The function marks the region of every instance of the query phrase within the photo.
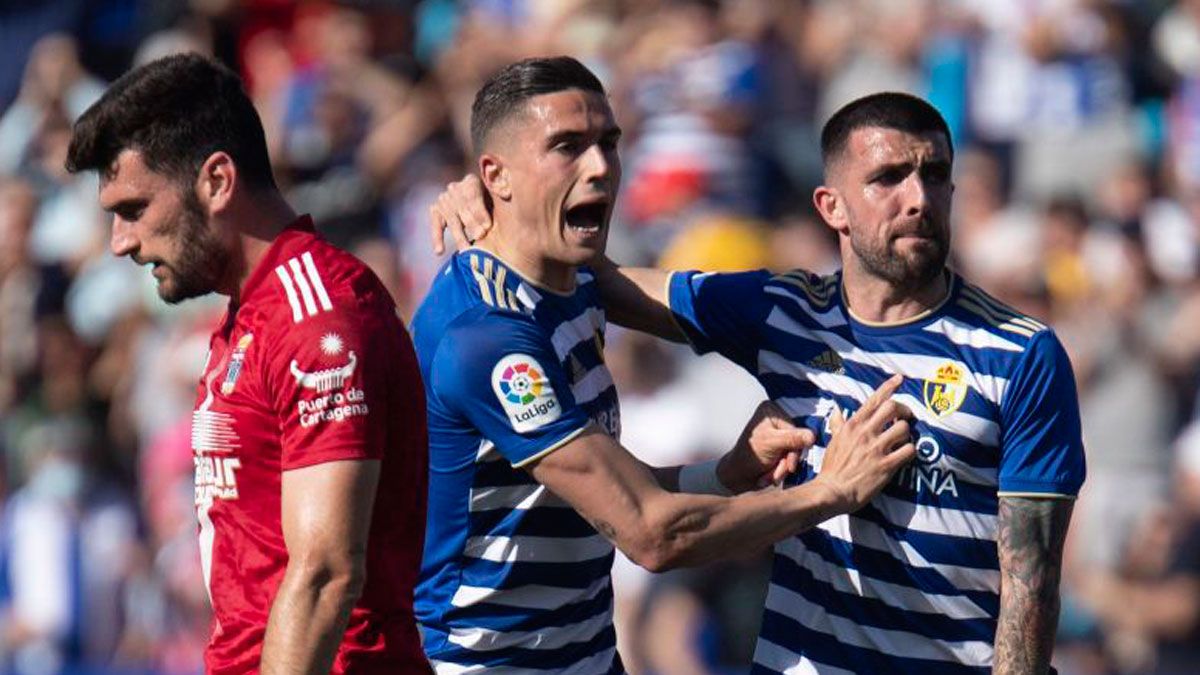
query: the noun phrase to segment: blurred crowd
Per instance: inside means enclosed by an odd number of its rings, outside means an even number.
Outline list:
[[[182,49],[209,53],[239,70],[262,116],[278,179],[297,210],[311,213],[324,235],[369,262],[409,314],[439,265],[428,240],[427,207],[445,185],[468,169],[467,126],[473,93],[495,67],[524,56],[567,53],[584,60],[607,84],[623,134],[624,184],[610,239],[610,255],[621,262],[719,270],[801,267],[822,273],[837,267],[836,242],[810,209],[811,190],[821,180],[817,132],[828,113],[857,96],[880,90],[905,90],[931,99],[950,123],[956,142],[953,266],[996,296],[1053,325],[1069,350],[1078,380],[1089,469],[1066,553],[1057,663],[1062,674],[1196,673],[1200,664],[1200,0],[347,0],[3,0],[0,8],[0,350],[0,672],[196,673],[209,622],[195,543],[189,417],[210,329],[224,307],[219,297],[168,307],[158,301],[147,271],[107,253],[107,223],[96,203],[97,178],[62,169],[72,122],[127,68]],[[619,560],[615,574],[621,647],[631,673],[738,673],[752,651],[769,562],[763,552],[747,551],[743,559],[720,566],[654,576]],[[729,364],[613,328],[607,356],[621,393],[625,445],[655,465],[707,459],[728,448],[762,394],[757,384]]]

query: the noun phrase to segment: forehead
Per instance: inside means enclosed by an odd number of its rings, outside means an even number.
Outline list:
[[[951,158],[949,144],[943,133],[937,131],[911,132],[892,128],[878,127],[864,127],[852,131],[848,139],[844,159],[860,165],[873,165],[920,161],[924,162],[935,161],[950,162]]]
[[[106,209],[123,200],[137,198],[146,199],[172,186],[168,176],[150,169],[144,161],[140,152],[132,149],[124,149],[106,170],[101,172],[99,195],[101,206]]]
[[[530,98],[526,104],[522,127],[542,133],[552,134],[559,131],[589,128],[593,126],[606,127],[615,126],[614,117],[607,98],[600,93],[578,89],[568,90],[540,95]]]

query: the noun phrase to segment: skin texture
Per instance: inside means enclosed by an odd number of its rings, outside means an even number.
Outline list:
[[[995,642],[994,672],[998,674],[1048,673],[1060,606],[1059,586],[1063,547],[1074,501],[1063,499],[1034,499],[1018,497],[1001,497],[999,504],[999,532],[997,541],[1001,570],[1001,606]]]
[[[609,219],[622,172],[616,146],[621,132],[603,95],[574,89],[529,98],[521,112],[513,114],[490,134],[478,164],[483,183],[493,200],[496,227],[475,244],[500,256],[533,281],[561,292],[573,290],[575,267],[588,262],[603,252],[607,240]],[[568,210],[582,204],[603,204],[603,217],[598,230],[586,232],[568,227]]]
[[[532,476],[570,504],[634,562],[656,573],[679,566],[704,564],[766,546],[803,531],[832,516],[860,509],[891,480],[893,473],[916,456],[910,433],[911,412],[890,398],[903,380],[896,375],[876,390],[850,420],[833,419],[834,434],[826,450],[820,476],[794,489],[747,492],[733,498],[670,492],[652,470],[595,426],[531,466]]]
[[[814,190],[814,204],[828,226],[839,235],[844,283],[851,310],[866,321],[887,322],[903,320],[938,304],[948,291],[944,271],[949,248],[949,219],[953,186],[950,180],[951,158],[948,141],[939,133],[914,134],[898,130],[869,127],[852,131],[842,152],[826,168],[826,184]]]
[[[182,187],[168,176],[150,170],[136,151],[128,150],[120,154],[112,170],[101,179],[100,200],[102,208],[112,213],[111,251],[116,256],[128,256],[139,265],[152,264],[160,298],[172,304],[215,291],[228,274],[229,260],[226,249],[227,245],[218,230],[210,226],[194,190]]]

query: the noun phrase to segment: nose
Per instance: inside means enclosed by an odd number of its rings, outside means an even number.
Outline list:
[[[616,160],[610,157],[599,144],[592,144],[581,158],[582,172],[582,177],[586,183],[595,185],[602,188],[606,187],[611,178]]]
[[[906,178],[903,195],[904,199],[903,206],[905,215],[914,216],[923,214],[928,206],[928,188],[919,172],[914,171]]]
[[[110,241],[110,249],[113,254],[118,257],[130,255],[136,252],[138,248],[137,240],[133,233],[133,226],[129,223],[123,220],[120,216],[114,215],[112,225],[112,231]]]

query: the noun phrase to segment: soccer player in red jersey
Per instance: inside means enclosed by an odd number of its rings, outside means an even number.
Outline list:
[[[172,303],[214,291],[231,297],[228,311],[212,336],[209,356],[199,386],[191,436],[195,461],[195,495],[204,577],[214,609],[213,631],[205,656],[208,673],[428,673],[411,607],[423,540],[427,483],[427,444],[423,390],[410,341],[386,289],[365,265],[316,236],[310,218],[297,216],[274,185],[261,123],[235,74],[206,58],[185,54],[156,61],[122,76],[75,125],[68,158],[70,171],[99,170],[101,205],[112,214],[112,253],[152,267],[161,298]]]

